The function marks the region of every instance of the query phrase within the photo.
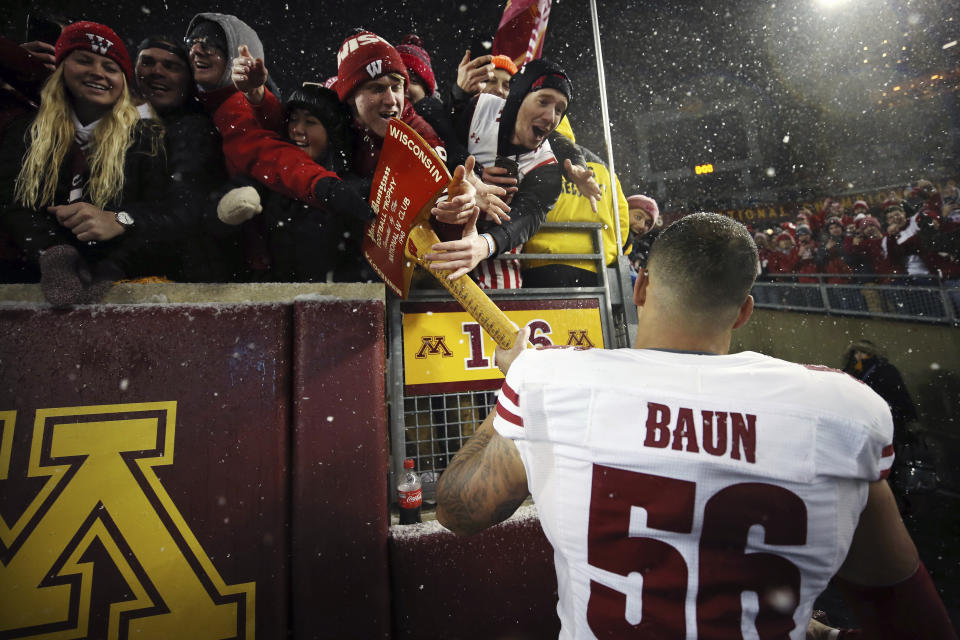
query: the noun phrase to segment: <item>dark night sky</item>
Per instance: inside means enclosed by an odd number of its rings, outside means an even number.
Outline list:
[[[960,36],[960,25],[946,1],[889,2],[885,0],[849,0],[840,7],[824,8],[822,0],[775,0],[719,3],[616,1],[600,0],[599,10],[617,167],[625,190],[657,191],[656,177],[639,159],[645,140],[658,139],[654,165],[682,166],[690,176],[659,184],[666,207],[695,207],[720,202],[747,202],[768,197],[792,197],[823,189],[822,195],[907,180],[919,173],[947,175],[955,170],[960,123],[956,101],[960,46],[941,48]],[[288,91],[304,80],[320,80],[335,73],[335,51],[351,27],[363,26],[396,43],[405,33],[418,32],[432,56],[434,70],[441,88],[452,82],[463,51],[486,52],[502,11],[502,3],[485,0],[376,3],[352,1],[200,2],[92,0],[83,4],[46,0],[40,10],[103,22],[115,28],[131,46],[150,33],[180,37],[193,14],[202,11],[233,12],[257,30],[265,44],[268,68],[282,89]],[[570,115],[578,140],[605,157],[589,8],[587,0],[554,0],[544,54],[560,63],[573,79],[575,92]],[[755,132],[760,155],[750,188],[715,177],[713,187],[693,177],[692,164],[720,158],[739,130]],[[727,123],[722,117],[715,128],[694,126],[715,101],[733,99],[746,103],[759,119]],[[29,2],[6,2],[0,12],[2,33],[21,40]],[[649,113],[681,113],[692,119],[666,129],[649,124]],[[891,89],[919,80],[928,82],[905,99]],[[953,71],[952,92],[928,78]]]

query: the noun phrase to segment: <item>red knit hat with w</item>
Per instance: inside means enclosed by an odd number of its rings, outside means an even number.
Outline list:
[[[132,64],[127,50],[122,40],[112,29],[99,23],[84,21],[79,21],[71,24],[64,28],[55,44],[55,61],[58,66],[66,56],[73,51],[78,49],[106,57],[114,61],[123,71],[129,84],[132,80]]]
[[[428,95],[432,95],[436,90],[436,83],[434,73],[432,69],[430,56],[424,48],[422,41],[417,35],[409,34],[402,39],[401,44],[396,47],[409,73],[414,74],[423,80],[428,90]]]
[[[338,72],[334,88],[341,101],[345,101],[361,84],[389,73],[395,73],[403,76],[405,83],[409,83],[409,77],[405,66],[397,50],[384,39],[371,32],[364,31],[352,35],[345,39],[337,54]]]

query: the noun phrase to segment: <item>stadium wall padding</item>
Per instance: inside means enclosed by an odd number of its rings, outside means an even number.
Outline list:
[[[29,629],[24,637],[64,629],[80,629],[79,637],[107,637],[108,626],[120,624],[133,637],[283,638],[293,629],[297,638],[390,637],[390,603],[387,546],[387,426],[385,396],[384,291],[382,285],[117,285],[103,305],[56,309],[39,302],[39,286],[0,287],[0,515],[0,629]],[[5,597],[5,588],[18,590],[18,599]]]

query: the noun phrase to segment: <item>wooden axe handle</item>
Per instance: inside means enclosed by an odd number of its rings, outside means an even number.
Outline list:
[[[505,349],[512,347],[517,337],[518,329],[477,284],[467,275],[451,281],[446,276],[450,273],[432,267],[432,261],[425,260],[421,257],[427,253],[432,245],[440,241],[433,229],[426,224],[417,224],[411,229],[408,239],[408,247],[411,243],[417,250],[407,254],[433,275],[454,297],[461,305],[483,328],[495,341],[499,346]]]

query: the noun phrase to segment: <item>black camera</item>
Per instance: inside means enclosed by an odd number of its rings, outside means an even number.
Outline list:
[[[56,43],[64,27],[74,22],[74,19],[61,16],[52,16],[32,13],[27,15],[25,42],[31,42],[38,41],[47,43],[52,45]]]
[[[495,167],[507,169],[506,177],[509,177],[517,179],[519,178],[519,166],[516,160],[505,156],[497,156],[495,163]]]

